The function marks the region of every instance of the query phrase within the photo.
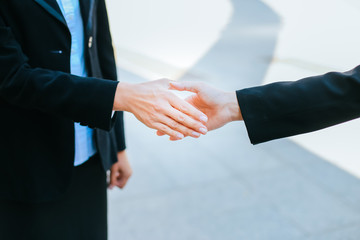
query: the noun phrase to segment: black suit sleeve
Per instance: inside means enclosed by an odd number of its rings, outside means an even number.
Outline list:
[[[106,5],[104,0],[99,1],[97,18],[98,26],[97,31],[98,47],[98,51],[100,62],[99,62],[102,74],[105,79],[117,80],[117,71],[112,40],[111,36]],[[117,151],[119,152],[125,150],[126,148],[123,113],[124,112],[117,112],[114,126],[114,130],[116,139]]]
[[[271,140],[314,131],[347,121],[360,117],[360,65],[354,69],[345,73],[331,72],[324,75],[306,78],[295,82],[280,82],[258,87],[250,88],[237,91],[237,96],[239,104],[247,129],[251,142],[255,144]]]
[[[114,126],[114,130],[116,139],[116,142],[117,152],[120,152],[126,149],[125,133],[124,124],[123,112],[117,112],[117,118]]]
[[[0,98],[12,104],[20,106],[29,109],[34,109],[68,118],[86,125],[99,128],[106,130],[110,129],[112,124],[111,115],[117,82],[108,80],[103,80],[95,78],[83,78],[74,76],[66,73],[53,71],[39,68],[33,68],[28,64],[28,60],[22,51],[21,47],[12,34],[11,28],[7,27],[0,15]]]

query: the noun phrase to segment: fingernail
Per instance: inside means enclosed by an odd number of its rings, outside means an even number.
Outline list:
[[[170,85],[175,86],[173,87],[179,88],[182,86],[177,82],[172,81],[171,83],[170,81]]]
[[[200,133],[196,132],[192,132],[192,136],[195,137],[200,137],[202,135]]]
[[[199,131],[204,134],[205,134],[209,131],[205,128],[200,128]]]
[[[206,123],[208,121],[208,117],[206,116],[202,116],[201,115],[200,120]]]
[[[180,133],[179,133],[175,135],[178,137],[176,138],[183,139],[184,137],[184,135]]]

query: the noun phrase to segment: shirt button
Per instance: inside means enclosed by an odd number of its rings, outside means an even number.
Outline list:
[[[89,37],[88,46],[90,48],[92,48],[93,42],[93,37],[91,36]]]

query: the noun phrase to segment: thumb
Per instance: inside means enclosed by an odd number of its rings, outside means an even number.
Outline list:
[[[174,90],[183,91],[187,91],[195,93],[198,93],[201,89],[201,83],[197,82],[176,82],[172,81],[174,82],[170,82],[170,89]]]
[[[118,174],[119,176],[117,169],[118,168],[113,167],[110,172],[110,180],[109,189],[113,189],[116,185]]]

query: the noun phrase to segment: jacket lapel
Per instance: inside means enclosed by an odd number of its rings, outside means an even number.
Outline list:
[[[33,0],[37,3],[42,7],[51,15],[61,22],[65,25],[67,25],[65,20],[57,3],[56,0]]]
[[[81,13],[82,15],[84,27],[85,31],[88,32],[92,29],[92,24],[93,26],[92,20],[96,2],[96,0],[80,0]]]

